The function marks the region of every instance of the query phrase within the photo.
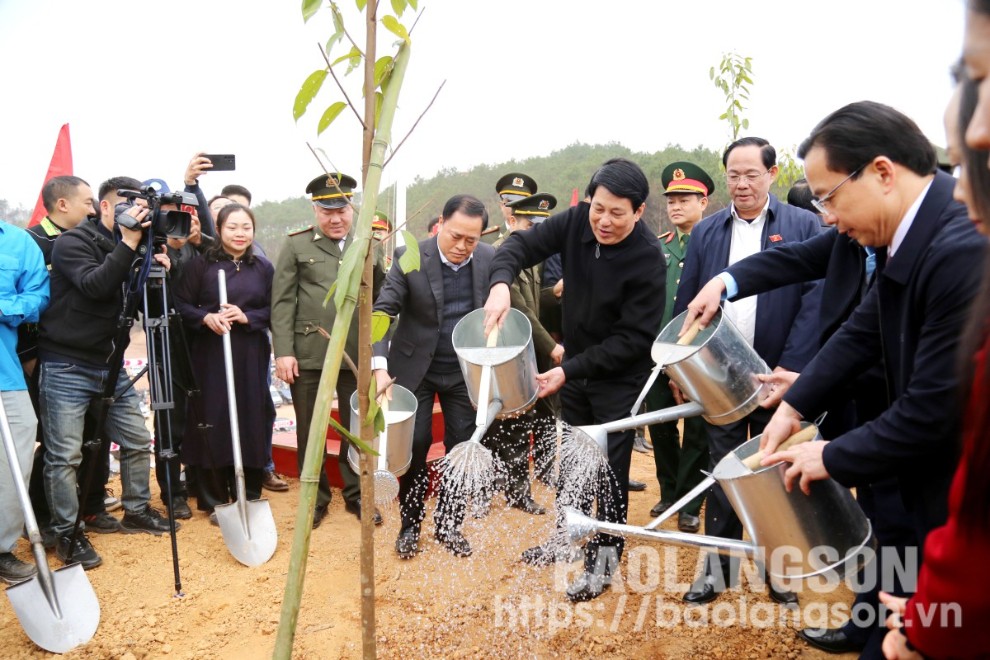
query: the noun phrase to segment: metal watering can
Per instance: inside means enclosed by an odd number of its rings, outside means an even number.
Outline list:
[[[603,533],[667,544],[696,548],[729,555],[764,559],[771,577],[782,579],[804,579],[817,576],[839,579],[854,573],[871,560],[876,544],[870,523],[848,490],[830,479],[813,482],[810,495],[804,495],[798,488],[788,493],[784,485],[785,462],[761,468],[760,436],[755,436],[722,459],[709,477],[646,527],[639,527],[596,520],[573,509],[565,510],[565,526],[571,543],[579,543],[598,533]],[[715,482],[723,488],[752,542],[661,530],[655,528]],[[820,439],[815,425],[805,423],[802,430],[782,444],[781,448],[812,439]]]
[[[373,448],[378,454],[377,467],[373,475],[376,504],[386,505],[394,500],[399,494],[399,478],[407,472],[411,464],[415,423],[418,402],[415,395],[406,388],[393,383],[391,400],[383,396],[380,403],[385,417],[385,429],[375,437],[372,443]],[[350,398],[349,404],[351,409],[350,432],[356,436],[360,436],[361,418],[359,407],[358,393],[354,392]],[[352,444],[347,451],[347,461],[355,473],[360,473],[360,451]]]
[[[651,349],[651,355],[656,365],[628,418],[599,425],[577,426],[574,435],[579,441],[592,441],[607,454],[607,433],[614,432],[701,415],[712,424],[723,425],[738,421],[756,409],[768,394],[758,375],[771,373],[765,362],[720,310],[705,329],[699,330],[697,323],[679,338],[678,333],[683,325],[687,311],[672,319],[660,332]],[[637,414],[643,399],[662,369],[691,401],[681,405],[647,413]]]

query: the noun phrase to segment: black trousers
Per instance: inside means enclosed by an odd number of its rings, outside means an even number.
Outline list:
[[[900,584],[899,573],[885,568],[893,558],[890,553],[895,553],[901,566],[908,566],[905,560],[907,549],[912,547],[918,549],[920,558],[920,547],[912,517],[904,506],[899,483],[896,478],[890,478],[873,484],[857,487],[857,501],[871,522],[880,550],[876,559],[877,565],[868,571],[877,577],[870,588],[857,593],[852,608],[872,608],[875,618],[872,626],[859,625],[854,616],[842,626],[842,631],[851,639],[864,645],[861,658],[883,658],[882,641],[887,632],[884,618],[880,617],[879,592],[881,588],[899,596],[905,596],[915,591],[916,585]],[[894,585],[882,585],[879,577],[889,573],[895,577]],[[860,615],[860,620],[865,620],[865,615]]]
[[[432,422],[434,398],[438,396],[445,423],[444,445],[448,454],[454,446],[470,438],[475,428],[475,413],[461,372],[438,373],[431,370],[427,372],[422,381],[415,391],[418,406],[415,420],[412,455],[409,471],[401,478],[399,497],[402,523],[400,533],[413,529],[418,534],[425,512],[425,498],[428,486],[427,454],[433,441]],[[465,513],[465,503],[454,499],[441,487],[435,516],[436,530],[453,531],[459,529],[463,521]]]
[[[194,480],[197,499],[197,506],[199,510],[212,512],[216,506],[236,501],[237,497],[235,475],[233,466],[218,467],[214,469],[204,466],[186,466]],[[257,500],[261,498],[261,491],[264,472],[264,468],[252,468],[244,467],[245,491],[248,500]]]
[[[529,462],[531,433],[534,439],[533,445],[534,461],[538,475],[547,468],[548,458],[540,454],[541,450],[545,451],[549,432],[555,427],[555,419],[548,410],[538,405],[520,417],[494,421],[482,440],[484,445],[490,448],[501,464],[505,472],[505,494],[510,505],[519,503],[531,497]],[[552,469],[553,456],[549,456],[549,468]]]
[[[606,423],[628,417],[631,409],[648,376],[647,372],[611,379],[575,379],[567,381],[561,391],[562,418],[571,426]],[[635,430],[608,433],[608,464],[611,472],[601,479],[598,485],[597,519],[625,524],[628,508],[628,484]],[[600,572],[599,555],[609,564],[620,559],[624,546],[624,538],[599,533],[585,547],[585,566],[587,570]],[[590,512],[590,497],[577,505],[586,513]]]
[[[709,471],[713,470],[716,464],[730,452],[752,437],[761,434],[772,416],[773,411],[759,408],[743,419],[730,424],[719,426],[704,422],[709,444]],[[709,490],[705,514],[705,534],[724,538],[741,540],[743,535],[743,526],[720,485],[716,484]],[[738,573],[739,559],[711,553],[706,558],[705,573],[720,578],[725,582],[716,582],[717,590],[733,584]]]
[[[297,462],[301,475],[313,414],[315,409],[317,392],[321,375],[321,370],[300,370],[299,375],[290,386],[296,418]],[[350,399],[357,386],[356,377],[350,370],[342,366],[339,374],[336,388],[341,426],[350,430]],[[341,439],[338,463],[344,486],[342,493],[345,501],[356,501],[360,496],[360,488],[359,477],[350,467],[347,461],[347,453],[350,446],[346,439]],[[326,506],[331,500],[331,490],[326,472],[321,465],[317,498],[317,506]]]
[[[703,419],[699,416],[683,419],[683,442],[675,421],[649,425],[650,437],[653,447],[657,479],[661,490],[661,501],[671,505],[706,478],[701,471],[709,468],[708,442]],[[660,375],[645,398],[647,409],[652,412],[676,405],[667,376]],[[699,515],[704,498],[702,493],[681,510],[692,515]]]

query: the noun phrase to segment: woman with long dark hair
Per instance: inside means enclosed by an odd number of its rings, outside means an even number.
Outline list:
[[[216,219],[218,242],[205,253],[189,263],[175,292],[176,306],[190,332],[193,369],[200,395],[190,402],[189,421],[181,452],[182,462],[195,472],[195,493],[199,510],[212,512],[214,506],[236,500],[228,403],[223,352],[223,334],[230,334],[238,424],[248,499],[260,499],[264,467],[267,461],[266,438],[276,416],[267,380],[271,348],[267,332],[269,327],[273,265],[252,251],[256,220],[250,209],[238,204],[229,204],[221,209]],[[218,278],[219,270],[225,271],[228,303],[220,305]]]
[[[881,600],[895,613],[887,620],[889,630],[882,646],[886,658],[990,658],[990,544],[990,365],[990,254],[960,348],[960,371],[961,395],[968,402],[964,418],[959,461],[949,495],[949,516],[945,525],[932,531],[927,538],[915,595],[908,600],[881,593]],[[990,131],[985,139],[973,140],[970,128],[978,105],[979,83],[964,77],[947,109],[946,124],[950,158],[960,171],[955,195],[966,207],[981,233],[990,234]],[[986,67],[983,75],[990,75],[990,2],[970,2],[969,22],[977,15],[985,26]],[[986,117],[978,119],[990,127],[990,107]]]

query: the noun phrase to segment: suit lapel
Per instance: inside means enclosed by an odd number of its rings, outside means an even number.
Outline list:
[[[444,302],[443,293],[443,268],[435,238],[431,238],[420,244],[422,249],[421,257],[423,269],[426,274],[435,302],[435,315],[437,319],[438,326],[442,324],[442,319]]]

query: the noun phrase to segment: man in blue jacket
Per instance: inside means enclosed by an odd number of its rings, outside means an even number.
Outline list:
[[[778,171],[775,150],[764,138],[746,137],[731,143],[722,157],[732,205],[702,220],[694,229],[678,291],[674,315],[682,312],[704,284],[734,263],[748,256],[784,243],[804,241],[820,232],[819,218],[813,213],[781,203],[769,191]],[[725,314],[775,372],[800,372],[817,350],[819,336],[817,325],[821,292],[817,283],[795,284],[725,304]],[[760,408],[742,420],[722,426],[705,423],[709,444],[710,464],[713,468],[724,456],[751,437],[760,433],[770,418],[770,411]],[[703,573],[683,598],[687,602],[700,605],[712,601],[733,581],[738,570],[738,560],[708,555]],[[743,527],[720,486],[714,485],[708,497],[705,515],[705,534],[741,540]],[[771,585],[770,594],[777,602],[796,603],[794,594],[778,591]]]

